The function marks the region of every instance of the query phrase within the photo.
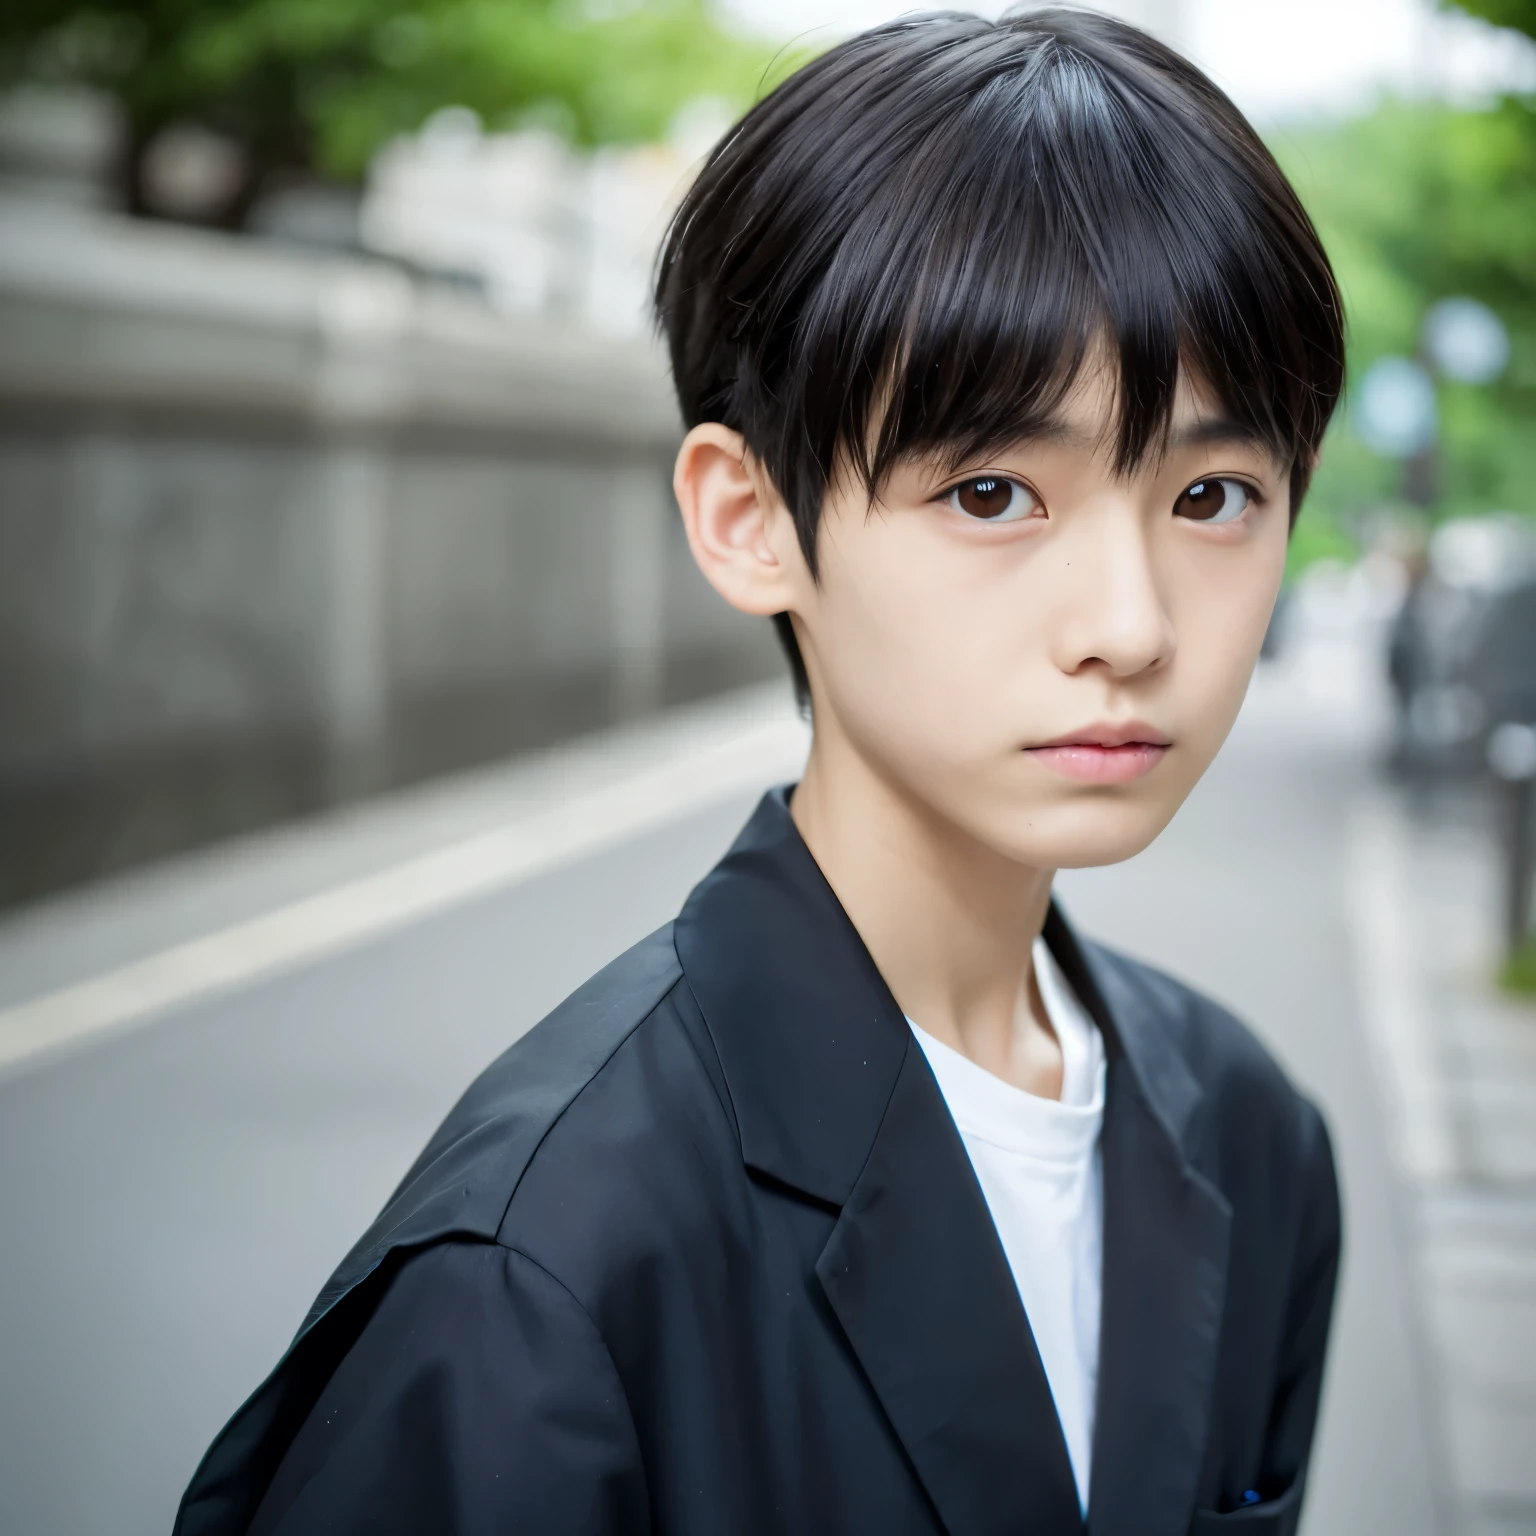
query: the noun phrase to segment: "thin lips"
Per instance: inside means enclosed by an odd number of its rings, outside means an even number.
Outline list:
[[[1042,748],[1062,747],[1079,745],[1112,748],[1135,744],[1162,747],[1171,745],[1170,740],[1163,734],[1143,722],[1131,721],[1117,724],[1095,724],[1036,745]]]

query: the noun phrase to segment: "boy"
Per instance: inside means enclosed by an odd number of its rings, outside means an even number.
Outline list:
[[[1134,1536],[1295,1531],[1315,1417],[1339,1250],[1336,1185],[1324,1126],[1244,1028],[1213,1004],[1144,966],[1077,939],[1049,895],[1054,869],[1124,860],[1159,833],[1212,758],[1239,708],[1280,580],[1289,530],[1342,382],[1341,310],[1328,263],[1294,194],[1238,112],[1196,70],[1141,33],[1091,14],[1050,10],[993,22],[942,14],[885,26],[830,51],[759,103],[718,147],[678,212],[661,257],[657,301],[687,427],[674,481],[692,549],[707,578],[740,610],[775,617],[815,730],[804,779],[769,796],[676,921],[613,963],[481,1076],[317,1302],[293,1350],[212,1447],[183,1503],[180,1532],[838,1532]]]

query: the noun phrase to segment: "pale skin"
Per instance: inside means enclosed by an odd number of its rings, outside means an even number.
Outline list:
[[[1165,827],[1214,757],[1240,709],[1282,576],[1289,528],[1288,463],[1223,423],[1218,405],[1187,380],[1181,384],[1166,450],[1117,477],[1108,450],[1113,397],[1103,368],[1088,368],[1068,394],[1051,433],[953,469],[911,461],[896,468],[874,504],[851,476],[840,476],[825,498],[813,578],[787,508],[739,434],[713,422],[690,430],[677,457],[674,485],[695,561],[725,600],[749,615],[790,614],[812,684],[814,735],[806,770],[790,804],[796,825],[904,1012],[932,1035],[1005,1081],[1036,1095],[1060,1098],[1063,1060],[1035,986],[1030,949],[1044,922],[1056,869],[1116,863],[1144,849]],[[1068,733],[1100,737],[1100,745],[1048,747]]]

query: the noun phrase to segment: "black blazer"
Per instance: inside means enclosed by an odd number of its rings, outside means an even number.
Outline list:
[[[434,1532],[715,1536],[827,1533],[1071,1536],[1084,1530],[1064,1443],[1029,1325],[967,1155],[920,1047],[775,791],[673,923],[616,960],[493,1064],[465,1094],[370,1230],[325,1287],[287,1356],[215,1441],[183,1498],[180,1535]],[[1324,1124],[1245,1029],[1218,1007],[1150,969],[1075,938],[1053,909],[1046,941],[1106,1039],[1103,1318],[1089,1518],[1093,1536],[1294,1531],[1316,1411],[1340,1242],[1335,1178]]]

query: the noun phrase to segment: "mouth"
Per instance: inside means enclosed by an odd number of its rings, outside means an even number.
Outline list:
[[[1125,784],[1140,778],[1152,770],[1172,745],[1168,737],[1142,721],[1090,725],[1025,750],[1028,757],[1063,777],[1094,784]]]

